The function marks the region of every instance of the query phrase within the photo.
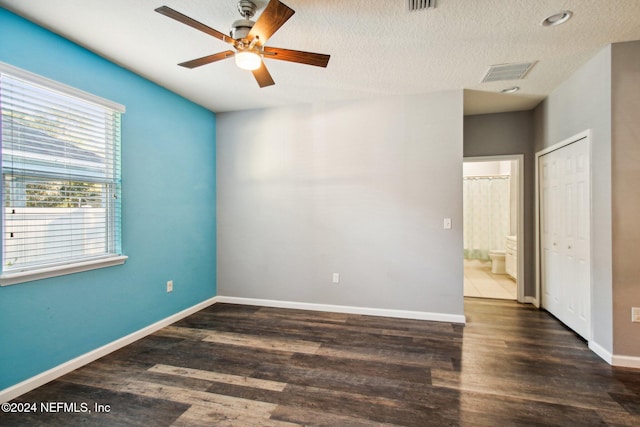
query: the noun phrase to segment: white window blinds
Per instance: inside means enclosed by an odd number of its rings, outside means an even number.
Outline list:
[[[122,106],[22,71],[16,72],[6,71],[6,65],[0,69],[1,144],[3,192],[2,227],[2,272],[35,270],[121,254],[120,149]]]

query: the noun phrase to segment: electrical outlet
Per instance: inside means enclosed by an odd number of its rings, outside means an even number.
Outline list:
[[[339,273],[333,273],[332,281],[334,284],[338,284],[340,280],[340,276]]]
[[[632,307],[632,322],[640,322],[640,307]]]
[[[168,293],[173,291],[173,282],[172,280],[168,280],[166,284],[166,289]]]

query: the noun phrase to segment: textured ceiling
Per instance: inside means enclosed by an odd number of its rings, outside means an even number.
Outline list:
[[[405,0],[282,0],[297,12],[265,45],[331,54],[327,69],[269,59],[265,61],[277,85],[260,89],[250,72],[237,69],[232,58],[190,70],[175,64],[228,49],[225,43],[155,12],[155,8],[166,5],[224,33],[228,33],[231,23],[240,17],[234,0],[1,0],[0,5],[65,37],[215,112],[260,108],[304,103],[356,99],[383,95],[424,93],[465,88],[465,114],[474,114],[531,109],[599,50],[610,43],[640,39],[640,0],[437,0],[435,9],[409,13]],[[491,64],[538,61],[523,80],[485,83],[480,82]],[[560,27],[543,27],[540,23],[547,16],[566,9],[574,11],[573,18]],[[523,89],[516,94],[506,95],[497,92],[515,84]]]

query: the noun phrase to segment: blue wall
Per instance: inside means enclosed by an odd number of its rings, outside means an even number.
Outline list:
[[[130,257],[124,265],[0,288],[0,390],[13,385],[216,295],[216,194],[215,149],[216,119],[213,113],[5,10],[0,7],[0,61],[10,64],[123,104],[127,109],[122,121],[123,235],[123,252]],[[174,292],[166,293],[166,280],[174,280]]]

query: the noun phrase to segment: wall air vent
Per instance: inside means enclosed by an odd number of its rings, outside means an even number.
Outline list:
[[[536,62],[529,62],[527,63],[516,63],[493,65],[492,64],[482,80],[483,83],[488,82],[523,79]]]
[[[409,12],[410,11],[417,11],[424,10],[432,8],[435,8],[436,4],[436,0],[407,0],[407,4]]]

